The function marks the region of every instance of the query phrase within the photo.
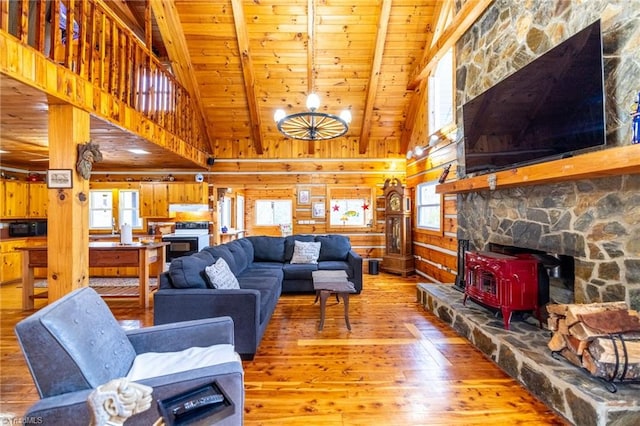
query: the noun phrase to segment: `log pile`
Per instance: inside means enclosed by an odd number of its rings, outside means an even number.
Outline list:
[[[549,314],[547,327],[554,332],[548,344],[549,349],[560,354],[570,362],[587,370],[594,376],[609,380],[640,380],[640,318],[637,311],[630,310],[624,301],[587,304],[550,304],[546,307]]]

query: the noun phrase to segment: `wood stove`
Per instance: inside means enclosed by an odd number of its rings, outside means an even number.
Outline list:
[[[534,311],[537,319],[541,320],[540,313],[538,279],[539,260],[527,253],[512,255],[482,251],[467,251],[465,255],[465,295],[463,301],[466,305],[467,296],[486,307],[500,310],[503,316],[504,328],[508,330],[513,311]]]

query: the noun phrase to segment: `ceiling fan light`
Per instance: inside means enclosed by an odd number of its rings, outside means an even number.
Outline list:
[[[406,154],[406,158],[409,159],[411,159],[413,156],[413,151],[410,149],[409,149]]]
[[[415,155],[417,156],[421,156],[424,152],[424,148],[420,146],[416,146],[414,149]]]
[[[282,120],[286,115],[285,111],[282,109],[277,109],[274,114],[274,120],[276,123]]]
[[[351,122],[352,118],[352,116],[350,110],[346,109],[340,113],[340,118],[342,119],[348,124]]]
[[[312,111],[314,111],[318,109],[320,105],[320,100],[319,96],[314,93],[310,93],[307,98],[306,103],[307,108]]]

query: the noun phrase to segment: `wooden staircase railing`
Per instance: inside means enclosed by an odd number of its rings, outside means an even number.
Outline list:
[[[190,95],[154,55],[150,48],[130,29],[100,0],[17,0],[12,2],[0,1],[0,29],[18,38],[21,42],[34,48],[53,61],[73,72],[142,114],[163,128],[199,150],[207,151],[208,147],[197,109]],[[104,111],[103,106],[94,104],[95,109]]]

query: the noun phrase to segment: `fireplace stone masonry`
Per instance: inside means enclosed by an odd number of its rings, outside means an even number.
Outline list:
[[[625,300],[633,309],[640,309],[640,175],[627,175],[615,177],[542,185],[460,194],[457,199],[458,217],[457,238],[470,240],[470,250],[488,250],[490,243],[527,248],[575,257],[575,303],[584,303]]]

